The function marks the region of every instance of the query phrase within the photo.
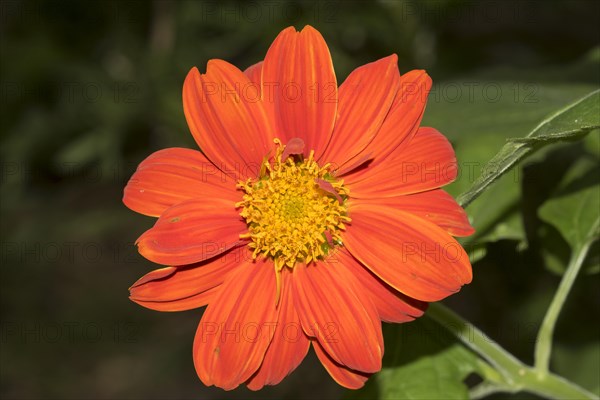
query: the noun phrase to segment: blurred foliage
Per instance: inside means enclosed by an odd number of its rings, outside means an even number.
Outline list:
[[[279,1],[257,2],[228,1],[2,1],[0,5],[0,133],[1,185],[0,398],[300,398],[341,398],[344,394],[312,355],[281,385],[254,394],[243,388],[231,394],[201,385],[191,363],[192,338],[202,310],[162,315],[140,308],[127,299],[127,286],[154,266],[136,253],[133,242],[153,221],[129,211],[120,202],[123,187],[139,162],[153,151],[170,146],[195,147],[185,123],[181,103],[181,85],[186,74],[194,64],[202,71],[210,58],[223,58],[243,69],[262,59],[271,42],[282,28],[310,24],[320,30],[330,46],[339,83],[354,67],[397,52],[401,71],[425,67],[435,81],[424,122],[443,131],[455,145],[462,176],[448,189],[455,195],[465,190],[507,139],[524,135],[548,114],[600,86],[598,15],[600,4],[594,1],[382,1]],[[574,174],[582,158],[597,164],[600,151],[599,132],[592,132],[583,142],[554,145],[543,150],[495,184],[467,210],[479,230],[468,247],[476,253],[475,281],[447,302],[524,361],[531,361],[531,350],[539,322],[557,284],[568,243],[556,227],[539,218],[538,210],[551,195],[560,196],[559,182]],[[579,280],[559,320],[554,369],[591,390],[599,391],[600,327],[592,316],[599,313],[597,247],[585,280]],[[394,355],[401,364],[417,355],[401,349]],[[455,351],[443,339],[429,351]],[[388,350],[397,346],[387,336]]]

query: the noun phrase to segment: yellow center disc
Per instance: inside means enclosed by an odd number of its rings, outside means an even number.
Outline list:
[[[341,180],[336,180],[329,175],[329,164],[321,167],[314,160],[314,151],[310,152],[308,159],[295,160],[291,157],[281,158],[285,147],[276,139],[278,146],[273,163],[265,160],[261,167],[261,175],[257,178],[238,183],[238,187],[244,190],[243,200],[235,205],[243,210],[239,213],[248,223],[248,232],[239,236],[251,240],[249,247],[253,249],[254,259],[260,254],[273,259],[277,271],[281,271],[284,266],[292,268],[298,262],[307,264],[314,260],[322,259],[333,245],[341,244],[340,231],[345,229],[344,222],[348,222],[346,199],[349,193]]]

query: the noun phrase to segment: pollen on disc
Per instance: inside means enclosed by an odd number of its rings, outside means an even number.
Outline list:
[[[242,201],[236,204],[248,226],[248,232],[239,236],[250,240],[249,247],[253,249],[253,257],[261,256],[272,258],[278,271],[286,266],[291,268],[298,262],[306,263],[323,258],[334,245],[341,243],[340,232],[345,229],[344,223],[350,221],[344,199],[348,197],[349,192],[341,180],[336,180],[329,174],[328,165],[320,167],[314,159],[313,150],[307,159],[300,157],[288,157],[289,152],[276,140],[278,146],[273,162],[265,159],[261,168],[261,176],[237,184],[245,193]],[[328,182],[329,191],[323,188],[323,182]]]

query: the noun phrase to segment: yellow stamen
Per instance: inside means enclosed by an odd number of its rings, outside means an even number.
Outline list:
[[[239,235],[244,239],[250,239],[249,247],[253,250],[253,258],[263,255],[273,260],[277,277],[279,298],[279,275],[284,267],[293,268],[296,263],[309,263],[325,257],[331,246],[341,243],[340,231],[345,229],[344,222],[348,222],[346,199],[349,193],[342,180],[336,180],[329,175],[329,164],[321,168],[314,159],[314,151],[311,150],[307,159],[295,162],[292,157],[281,159],[285,148],[278,139],[274,139],[278,147],[272,164],[266,158],[261,166],[261,173],[258,178],[238,182],[237,186],[244,191],[243,201],[236,204],[236,208],[241,208],[240,214],[247,222],[249,232]],[[322,189],[323,181],[330,183],[334,193]],[[333,243],[328,243],[326,232],[330,235]]]

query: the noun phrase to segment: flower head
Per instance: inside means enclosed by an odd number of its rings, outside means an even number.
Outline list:
[[[329,51],[320,33],[308,25],[299,33],[292,26],[279,33],[263,61],[243,71],[222,60],[209,60],[205,75],[192,68],[184,83],[183,101],[186,120],[202,152],[176,147],[155,152],[142,162],[125,189],[124,203],[135,211],[158,218],[157,223],[137,240],[138,249],[145,258],[167,266],[148,273],[130,288],[132,300],[148,308],[163,311],[187,310],[207,305],[194,339],[193,358],[197,373],[205,384],[231,389],[243,384],[254,390],[278,383],[296,368],[312,346],[325,368],[338,383],[348,388],[360,388],[369,376],[379,370],[384,349],[380,321],[404,323],[422,315],[428,302],[440,300],[457,291],[472,278],[468,256],[452,236],[465,236],[474,232],[462,208],[440,187],[456,179],[457,170],[454,152],[446,138],[433,128],[419,127],[431,81],[425,71],[412,71],[400,76],[395,54],[358,68],[338,87]]]

